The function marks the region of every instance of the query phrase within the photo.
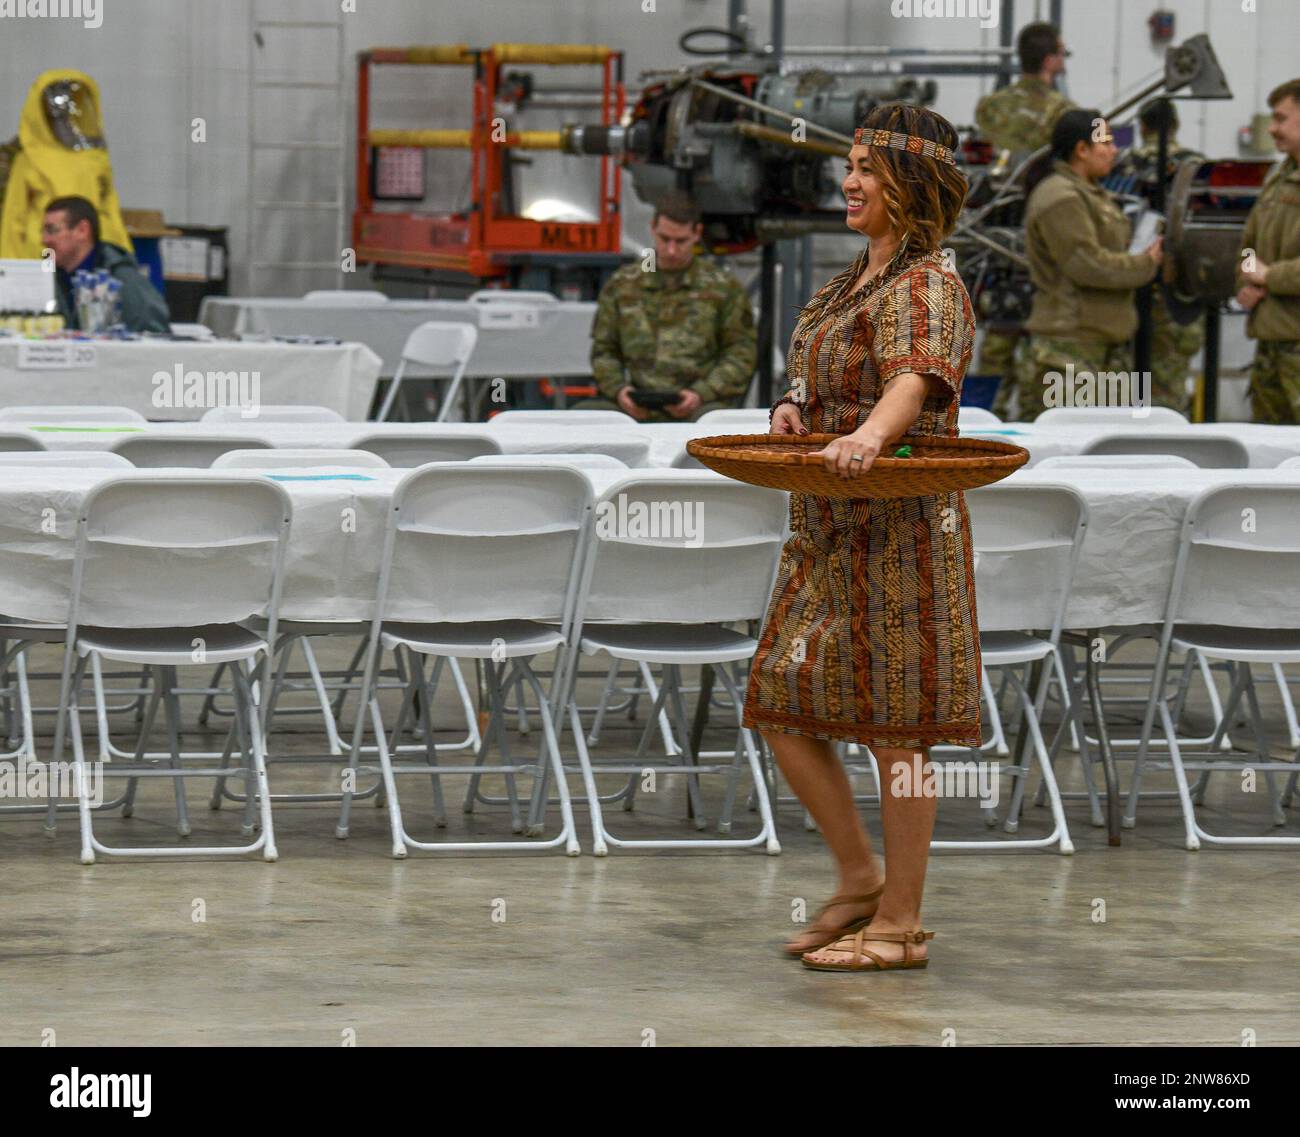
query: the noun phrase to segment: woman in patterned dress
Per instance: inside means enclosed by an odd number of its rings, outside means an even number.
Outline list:
[[[980,745],[980,661],[969,519],[962,493],[896,499],[836,498],[791,494],[791,530],[751,673],[743,722],[761,731],[788,782],[818,824],[838,867],[839,888],[804,934],[784,949],[811,967],[846,971],[924,965],[926,954],[920,911],[936,798],[923,792],[930,745]],[[895,104],[875,107],[863,121],[845,167],[846,224],[868,238],[868,247],[814,296],[799,316],[788,355],[790,391],[774,408],[772,432],[827,432],[841,436],[818,452],[828,468],[845,478],[859,477],[880,453],[891,454],[901,435],[956,435],[960,386],[971,356],[975,325],[966,289],[939,249],[961,210],[968,184],[951,158],[958,137],[950,123],[926,108]],[[868,745],[878,761],[887,881],[856,809],[848,776],[833,747],[835,739]]]

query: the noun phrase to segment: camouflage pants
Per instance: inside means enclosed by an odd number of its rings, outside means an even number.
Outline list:
[[[1016,384],[1015,378],[1018,373],[1017,348],[1022,338],[1019,334],[991,332],[984,335],[975,371],[981,375],[998,375],[1000,379],[992,408],[993,412],[1003,418],[1007,417],[1006,413]]]
[[[1278,425],[1300,425],[1300,341],[1259,341],[1251,370],[1250,388],[1253,421],[1260,423]]]
[[[643,421],[653,423],[695,421],[711,410],[734,408],[735,403],[716,401],[702,404],[692,415],[685,419],[676,418],[661,410],[645,409],[646,417]],[[575,403],[568,409],[583,410],[622,410],[614,401],[601,398],[588,398]]]
[[[1167,407],[1185,414],[1189,413],[1191,401],[1187,391],[1187,381],[1192,357],[1203,344],[1204,322],[1202,318],[1182,327],[1173,321],[1163,303],[1157,299],[1153,305],[1151,367],[1151,396],[1153,405]]]
[[[1126,376],[1131,373],[1132,361],[1131,346],[1127,343],[1115,344],[1092,340],[1080,340],[1032,335],[1020,369],[1017,389],[1018,401],[1015,418],[1022,421],[1032,420],[1045,409],[1056,406],[1095,405],[1113,402],[1099,386],[1087,391],[1082,375],[1086,373],[1095,379],[1101,373],[1123,372]],[[1073,388],[1065,388],[1063,380],[1070,375],[1069,366],[1076,379]]]

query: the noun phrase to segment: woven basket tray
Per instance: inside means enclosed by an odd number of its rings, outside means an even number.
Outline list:
[[[801,435],[735,435],[713,436],[688,441],[686,451],[705,466],[734,479],[756,485],[812,495],[839,498],[892,498],[925,496],[981,487],[1006,477],[1028,460],[1029,451],[1013,444],[973,437],[906,436],[886,446],[867,471],[849,480],[827,470],[822,459],[808,456],[841,436],[833,434]],[[911,445],[911,457],[888,457],[902,444]]]

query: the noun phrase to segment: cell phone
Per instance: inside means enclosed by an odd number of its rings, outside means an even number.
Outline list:
[[[630,393],[631,400],[644,409],[659,410],[678,402],[680,398],[680,392],[643,391],[634,389]]]

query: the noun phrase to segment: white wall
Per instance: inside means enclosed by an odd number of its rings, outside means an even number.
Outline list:
[[[0,20],[0,135],[12,134],[28,87],[40,70],[77,66],[93,74],[102,88],[108,138],[124,205],[162,209],[171,221],[230,225],[236,290],[242,290],[249,203],[248,169],[249,69],[253,51],[261,51],[265,75],[331,78],[335,68],[335,32],[266,30],[263,48],[254,48],[250,28],[252,0],[101,0],[102,26],[92,30],[71,19]],[[317,93],[262,92],[257,106],[262,137],[333,137],[340,109],[347,129],[345,189],[351,199],[355,52],[366,47],[422,43],[522,41],[607,43],[627,51],[629,85],[643,69],[675,67],[686,61],[675,44],[683,29],[725,22],[726,0],[452,0],[355,0],[356,11],[342,14],[346,105],[326,107]],[[1111,105],[1160,68],[1160,54],[1150,48],[1145,19],[1157,5],[1176,11],[1178,39],[1208,29],[1237,98],[1223,103],[1183,104],[1184,141],[1214,155],[1236,154],[1236,131],[1261,109],[1269,88],[1300,71],[1295,55],[1300,19],[1298,0],[1258,0],[1258,14],[1243,13],[1241,0],[1064,0],[1063,34],[1073,52],[1066,91],[1082,105]],[[972,18],[894,19],[890,0],[788,0],[788,44],[900,44],[938,48],[997,43],[997,29],[982,30]],[[384,72],[375,93],[373,123],[393,127],[459,125],[468,113],[468,71],[412,68]],[[254,235],[259,255],[288,258],[333,254],[337,244],[324,216],[285,213]],[[329,197],[340,157],[325,152],[298,154],[262,192],[296,200]],[[525,200],[543,196],[589,197],[594,175],[581,159],[542,154],[525,179]],[[971,122],[974,101],[992,80],[941,78],[937,109],[958,124]],[[431,162],[430,184],[444,201],[466,202],[464,155],[441,152]],[[256,0],[262,19],[334,19],[341,0]],[[767,39],[770,0],[751,0],[750,15],[763,41]],[[1016,26],[1047,12],[1047,3],[1018,0]],[[529,118],[538,128],[583,117],[576,111]],[[630,204],[628,233],[640,241],[646,212]],[[277,288],[292,293],[319,281],[284,274]],[[592,69],[547,73],[548,81],[586,78]],[[207,141],[191,142],[191,121],[206,120]]]

